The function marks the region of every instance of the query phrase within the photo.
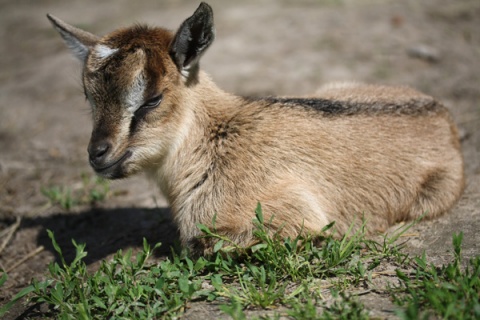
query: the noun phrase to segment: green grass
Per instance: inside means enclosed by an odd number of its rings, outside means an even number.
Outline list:
[[[119,251],[110,261],[103,261],[97,271],[89,272],[83,259],[87,254],[85,246],[72,241],[77,251],[74,261],[66,262],[52,232],[48,233],[60,261],[51,263],[45,280],[35,280],[0,309],[1,317],[19,300],[27,296],[30,304],[46,303],[57,319],[170,319],[180,317],[192,301],[216,302],[222,312],[234,319],[278,319],[286,317],[293,319],[369,319],[368,311],[357,296],[349,294],[362,284],[370,283],[373,275],[382,263],[398,265],[396,273],[397,284],[389,286],[386,291],[398,307],[397,314],[404,319],[427,318],[431,316],[448,319],[475,319],[480,317],[479,293],[480,257],[471,260],[466,268],[462,268],[461,249],[462,235],[455,235],[453,243],[455,255],[453,262],[440,268],[428,263],[424,257],[409,258],[396,244],[398,239],[411,225],[405,227],[379,243],[366,239],[362,228],[339,239],[325,233],[334,226],[329,224],[317,237],[301,236],[294,239],[282,239],[277,234],[269,235],[265,227],[260,204],[256,209],[255,232],[258,243],[250,248],[243,248],[203,225],[198,225],[206,237],[217,242],[212,256],[191,259],[184,253],[179,254],[172,252],[171,256],[161,261],[151,259],[153,252],[160,244],[151,247],[145,240],[142,250],[134,255],[131,250]],[[3,274],[0,285],[8,278]]]
[[[397,312],[402,319],[428,319],[434,317],[439,317],[447,319],[480,319],[480,256],[471,259],[465,269],[462,268],[461,249],[463,233],[457,235],[453,234],[454,261],[444,266],[438,267],[427,263],[424,255],[413,260],[414,272],[408,276],[401,270],[397,270],[397,275],[400,280],[400,285],[391,290],[400,294],[394,296],[395,304],[405,307]]]
[[[106,199],[110,193],[110,185],[109,181],[95,176],[92,177],[86,174],[82,174],[82,182],[81,187],[77,188],[56,186],[46,187],[41,189],[42,194],[46,197],[51,205],[57,205],[66,210],[69,210],[76,206],[83,205],[93,205]]]

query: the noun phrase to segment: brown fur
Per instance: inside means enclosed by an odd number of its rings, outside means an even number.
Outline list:
[[[101,175],[112,178],[122,178],[143,170],[156,181],[170,202],[174,219],[178,226],[182,243],[200,255],[212,245],[199,239],[198,223],[210,225],[215,214],[217,230],[243,245],[251,244],[254,212],[257,202],[261,202],[266,219],[275,216],[270,226],[271,230],[281,229],[282,235],[296,236],[302,229],[314,233],[334,220],[340,232],[345,232],[353,221],[366,217],[368,231],[382,231],[395,222],[417,218],[426,212],[427,217],[434,217],[448,210],[459,198],[464,186],[463,162],[456,128],[446,108],[432,98],[409,88],[350,84],[330,86],[307,98],[272,98],[250,99],[235,96],[222,91],[202,72],[187,72],[199,68],[197,63],[186,67],[177,61],[183,61],[172,48],[176,35],[160,28],[135,27],[113,32],[97,42],[118,50],[103,60],[95,55],[94,45],[88,42],[89,54],[86,59],[83,79],[86,93],[93,107],[94,128],[91,145],[109,142],[108,154],[96,153],[99,165],[116,163],[105,172],[93,166]],[[157,108],[128,112],[124,99],[140,73],[146,79],[143,101],[161,93],[164,97]],[[57,28],[67,25],[57,19],[50,18]]]

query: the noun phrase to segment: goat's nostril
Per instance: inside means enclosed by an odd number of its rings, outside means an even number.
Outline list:
[[[106,156],[111,147],[111,145],[107,142],[102,142],[91,145],[88,149],[89,155],[90,155],[90,159],[93,161],[99,162],[103,160]]]
[[[102,157],[108,151],[109,147],[109,145],[107,144],[103,144],[96,147],[95,153],[96,157]]]

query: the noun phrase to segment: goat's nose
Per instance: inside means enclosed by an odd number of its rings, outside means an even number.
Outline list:
[[[90,143],[88,150],[90,162],[95,165],[98,165],[103,163],[108,154],[108,152],[111,148],[111,144],[109,142],[105,141],[101,141],[94,143]]]

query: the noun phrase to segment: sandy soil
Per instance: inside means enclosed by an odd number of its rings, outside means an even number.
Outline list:
[[[414,253],[426,252],[431,261],[440,264],[451,259],[451,237],[453,232],[464,231],[464,254],[467,258],[480,253],[480,82],[480,2],[476,0],[383,1],[379,0],[269,1],[216,1],[210,1],[216,14],[217,40],[204,57],[202,67],[226,90],[248,95],[299,95],[311,93],[327,82],[341,80],[408,85],[434,96],[445,103],[452,113],[462,132],[467,178],[467,188],[461,200],[451,213],[433,221],[423,222],[415,228],[409,242],[409,250]],[[51,0],[13,1],[1,0],[0,5],[0,231],[12,225],[17,217],[22,217],[20,226],[0,253],[0,267],[8,269],[42,245],[45,249],[9,272],[9,280],[0,291],[0,304],[27,285],[32,277],[42,277],[48,263],[55,258],[45,230],[53,229],[68,258],[72,253],[71,239],[86,243],[89,254],[86,261],[93,266],[121,248],[139,248],[144,236],[151,242],[163,241],[165,250],[176,238],[175,228],[170,222],[166,202],[153,185],[142,177],[112,183],[115,196],[96,206],[77,206],[69,211],[47,206],[40,188],[59,185],[81,188],[81,174],[92,172],[88,166],[86,149],[91,129],[88,106],[84,100],[80,82],[80,66],[70,54],[45,17],[48,12],[93,33],[104,34],[118,27],[142,22],[174,29],[199,5],[196,1],[55,1]],[[363,299],[374,315],[391,318],[392,306],[388,298],[373,294]],[[201,311],[210,319],[219,315],[218,309],[208,305],[193,305],[185,318],[194,318]],[[21,318],[25,308],[19,306],[8,317]]]

